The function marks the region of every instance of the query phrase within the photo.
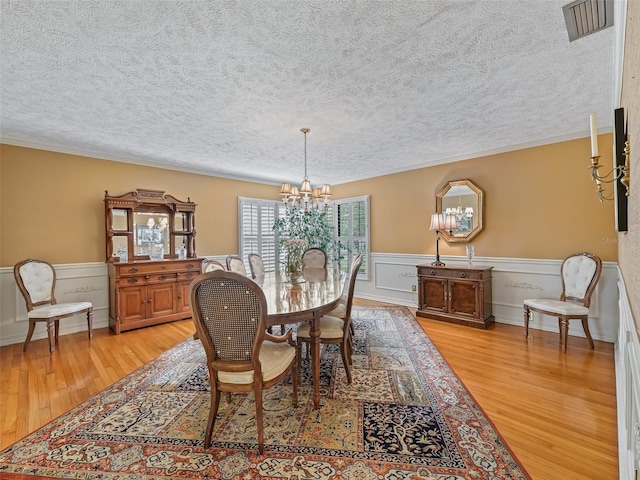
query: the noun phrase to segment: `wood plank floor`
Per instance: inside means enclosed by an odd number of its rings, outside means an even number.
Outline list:
[[[524,340],[523,328],[499,324],[487,331],[420,318],[419,322],[493,423],[534,480],[609,480],[618,478],[616,406],[613,345],[597,341],[595,351],[589,350],[585,339],[569,337],[568,354],[561,354],[557,334],[533,330],[533,338]],[[91,344],[83,333],[62,336],[54,355],[50,356],[46,340],[33,341],[27,354],[22,352],[22,344],[0,347],[0,448],[4,448],[82,402],[191,335],[194,331],[192,321],[185,320],[115,335],[104,329],[95,330]],[[384,305],[379,303],[356,299],[356,305]]]

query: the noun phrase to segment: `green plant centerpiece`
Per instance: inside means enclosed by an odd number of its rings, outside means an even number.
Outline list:
[[[315,247],[323,249],[327,255],[328,261],[332,261],[335,256],[335,242],[333,238],[333,227],[330,221],[328,208],[312,209],[306,212],[302,209],[288,206],[284,216],[275,220],[273,230],[277,232],[279,238],[280,258],[286,260],[285,267],[287,273],[291,275],[302,271],[302,253],[308,248]]]

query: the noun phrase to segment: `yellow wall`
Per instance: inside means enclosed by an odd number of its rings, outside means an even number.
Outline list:
[[[485,192],[484,230],[472,240],[477,256],[561,259],[580,251],[590,251],[597,254],[605,261],[617,261],[617,249],[613,202],[600,203],[587,168],[590,162],[589,139],[577,140],[474,159],[355,182],[335,189],[342,197],[360,195],[371,192],[371,219],[372,251],[435,254],[435,233],[428,230],[430,214],[435,212],[435,196],[448,180],[470,179]],[[612,134],[599,136],[603,164],[612,165]],[[448,244],[440,241],[440,254],[464,255],[465,244]]]
[[[435,234],[427,229],[429,216],[435,209],[435,195],[448,180],[469,178],[485,191],[485,230],[473,240],[478,256],[561,259],[576,251],[592,251],[606,261],[617,261],[617,246],[612,202],[599,203],[587,169],[589,161],[589,138],[442,165],[334,186],[334,198],[371,194],[371,247],[373,252],[419,254],[435,254]],[[279,187],[193,174],[1,144],[0,149],[0,266],[7,267],[26,257],[40,257],[55,264],[105,261],[104,190],[115,196],[139,188],[160,189],[184,201],[188,197],[199,205],[196,212],[197,250],[198,255],[225,255],[238,252],[237,197],[276,198]],[[603,163],[611,165],[611,134],[599,137]],[[464,255],[464,244],[449,245],[441,241],[440,254]]]

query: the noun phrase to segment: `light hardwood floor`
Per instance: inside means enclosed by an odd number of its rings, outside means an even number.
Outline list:
[[[499,324],[487,331],[420,318],[419,322],[493,423],[534,480],[609,480],[618,478],[616,408],[613,345],[597,341],[595,351],[589,350],[585,339],[569,337],[568,354],[562,354],[558,342],[558,334],[533,330],[533,338],[525,340],[522,327]],[[195,331],[191,319],[114,335],[106,329],[97,329],[90,344],[84,332],[63,336],[54,354],[50,357],[46,340],[32,341],[29,352],[22,353],[22,344],[0,347],[0,448],[4,448],[82,402],[191,335]],[[356,299],[356,305],[384,305],[379,303]]]

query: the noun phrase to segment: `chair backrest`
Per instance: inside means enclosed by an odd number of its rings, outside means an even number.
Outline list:
[[[602,263],[600,258],[594,254],[583,252],[567,257],[563,262],[561,269],[562,290],[561,300],[568,300],[580,303],[587,307],[589,307],[592,294],[600,277],[602,269]]]
[[[238,273],[247,276],[247,271],[245,265],[243,261],[240,257],[236,256],[229,256],[226,258],[227,270]]]
[[[267,306],[264,294],[259,285],[249,278],[233,272],[219,270],[199,275],[192,283],[190,301],[197,332],[207,354],[209,362],[214,364],[216,370],[229,371],[239,368],[243,371],[249,371],[258,365],[260,346],[265,336]],[[226,362],[241,362],[233,366],[224,364]]]
[[[30,258],[17,263],[14,267],[14,277],[19,288],[22,294],[25,299],[27,311],[31,311],[34,307],[56,303],[54,292],[56,280],[55,270],[51,264],[45,261]]]
[[[351,312],[356,281],[358,272],[362,264],[363,259],[362,254],[358,253],[353,259],[350,268],[349,276],[345,280],[345,287],[343,291],[343,297],[346,290],[345,309],[345,314],[344,318],[347,323],[350,323]]]
[[[260,255],[252,253],[248,254],[248,261],[251,273],[252,279],[258,282],[263,282],[265,275],[265,270],[264,263]]]
[[[202,263],[202,273],[205,273],[217,270],[225,270],[225,269],[224,265],[219,262],[215,260],[209,259],[205,259]]]
[[[312,247],[307,249],[303,252],[302,259],[303,267],[316,268],[325,268],[327,263],[327,256],[325,251],[320,248],[316,247]]]

